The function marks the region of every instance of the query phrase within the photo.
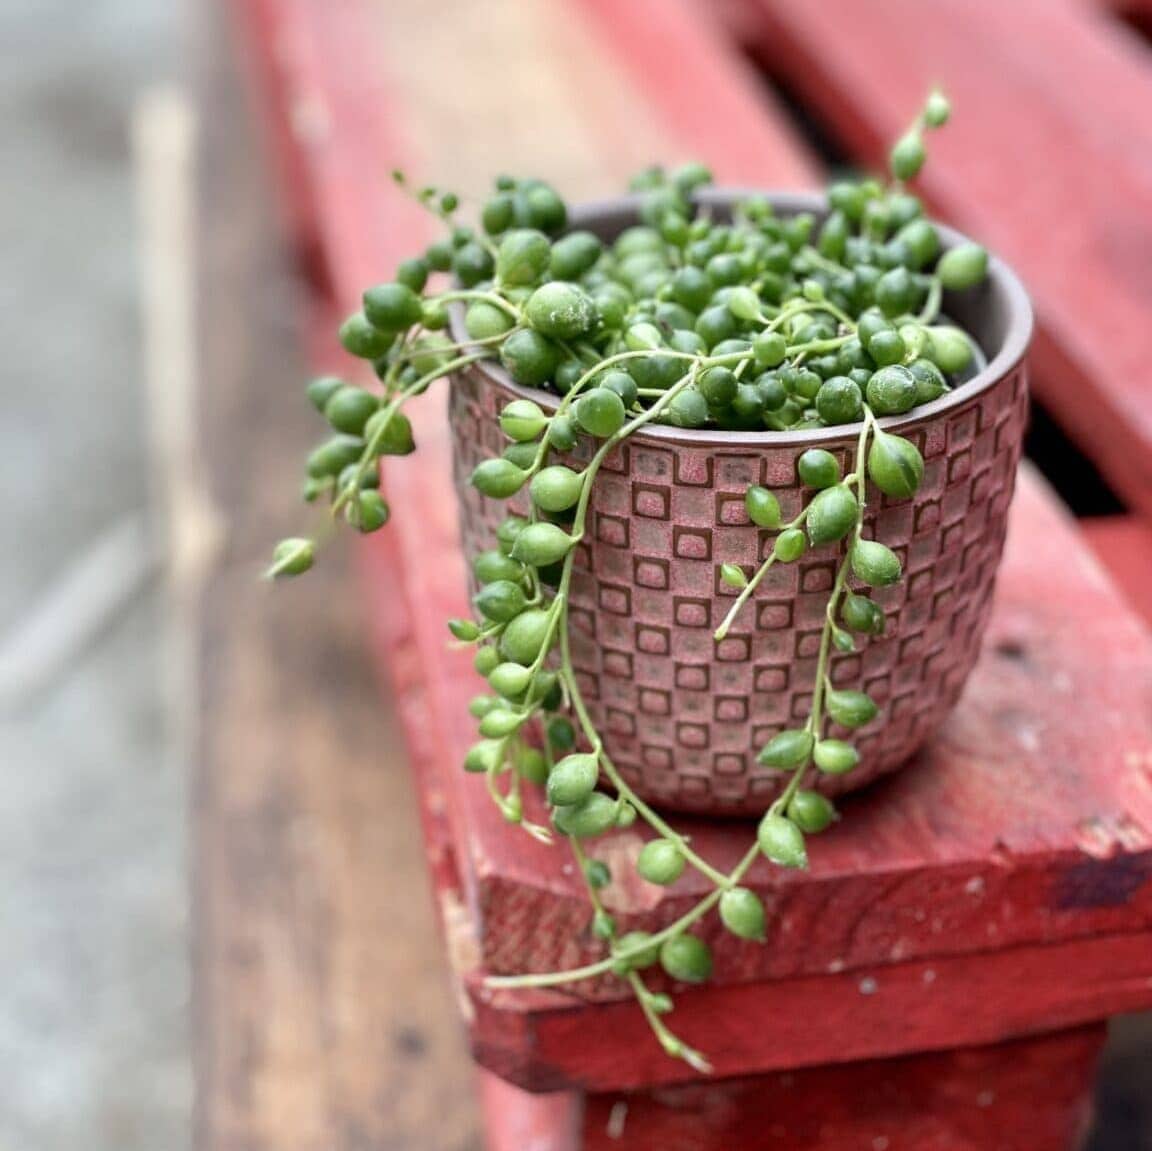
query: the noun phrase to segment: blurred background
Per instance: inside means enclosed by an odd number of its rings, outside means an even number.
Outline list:
[[[176,0],[4,0],[0,5],[0,107],[0,251],[5,365],[0,433],[7,544],[0,568],[0,1007],[0,1146],[40,1151],[80,1148],[179,1149],[190,1145],[187,779],[174,754],[164,688],[163,532],[152,482],[137,158],[133,138],[143,100],[187,77],[186,13]]]
[[[231,380],[268,372],[295,398],[314,351],[301,335],[304,302],[318,275],[275,186],[285,175],[268,143],[256,61],[242,55],[223,0],[0,0],[2,268],[6,365],[0,426],[8,546],[0,568],[0,1048],[0,1147],[31,1151],[181,1151],[242,1112],[262,1060],[286,1067],[327,1043],[326,1021],[300,1020],[262,1050],[255,1028],[241,1033],[238,1063],[220,1070],[232,1095],[210,1116],[193,1104],[192,1059],[219,1019],[191,1015],[191,974],[205,942],[188,927],[218,864],[273,892],[281,868],[321,888],[340,865],[308,856],[312,825],[293,814],[297,796],[240,796],[211,835],[197,830],[197,815],[217,802],[188,767],[205,748],[192,718],[207,707],[236,728],[229,752],[243,750],[244,679],[219,639],[233,625],[268,541],[293,527],[295,456],[312,429],[300,403],[284,414],[283,449],[233,460],[213,493],[217,506],[244,491],[249,474],[268,480],[269,501],[230,534],[198,500],[189,436],[267,418],[263,404],[227,390]],[[335,561],[316,587],[271,609],[274,634],[294,637],[338,691],[336,711],[296,738],[367,766],[341,803],[355,805],[358,787],[386,790],[374,801],[395,814],[366,850],[384,877],[359,875],[352,905],[387,926],[372,957],[385,987],[380,1003],[345,1005],[371,1029],[392,1091],[374,1103],[388,1138],[347,1129],[333,1148],[464,1151],[480,1147],[469,1069],[436,938],[410,786],[394,721],[370,674],[345,559]],[[483,94],[509,72],[496,51],[465,93],[442,81],[453,60],[421,5],[379,1],[395,43],[391,78],[419,112],[397,131],[421,142],[417,155],[433,178],[463,178],[534,162],[572,195],[601,186],[579,159],[579,120],[540,134],[519,154],[495,156],[469,133],[470,117],[498,114]],[[1119,1020],[1102,1071],[1093,1151],[1152,1149],[1152,1041],[1147,1020]],[[1079,515],[1119,516],[1124,503],[1040,407],[1029,450]],[[474,36],[528,45],[519,17],[542,5],[454,1],[441,14]],[[833,167],[846,159],[780,78],[758,77],[811,149]],[[321,1105],[297,1101],[284,1111],[285,1142],[271,1128],[245,1147],[313,1146],[309,1132],[325,1130]],[[267,923],[235,942],[239,970],[293,946]],[[228,578],[202,615],[192,615],[192,594],[208,562],[220,561]],[[322,894],[281,891],[302,928],[323,931]],[[547,60],[529,50],[518,82],[534,94],[554,83]],[[302,93],[295,111],[300,131],[324,139],[323,115]],[[227,1002],[241,1025],[262,1008],[243,986]],[[627,117],[620,150],[642,152],[647,123]],[[620,80],[607,69],[590,97],[611,103]],[[333,626],[310,634],[299,613],[324,609]],[[210,271],[213,297],[197,311],[195,279]],[[269,857],[260,844],[284,841],[287,826],[292,858]],[[195,843],[202,866],[194,883],[189,864]],[[259,348],[235,351],[245,333]]]

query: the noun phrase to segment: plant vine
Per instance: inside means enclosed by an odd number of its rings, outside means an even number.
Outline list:
[[[435,382],[482,360],[497,359],[518,383],[561,393],[550,412],[530,398],[512,400],[498,417],[509,447],[476,467],[470,482],[487,498],[507,501],[527,492],[527,515],[504,518],[494,548],[472,557],[476,618],[449,621],[456,640],[476,647],[475,665],[490,689],[470,705],[480,730],[463,767],[480,775],[504,817],[541,841],[567,837],[585,883],[604,957],[571,970],[489,978],[495,988],[553,987],[613,975],[629,986],[663,1050],[706,1072],[708,1058],[682,1041],[666,1023],[674,1001],[646,980],[657,965],[676,982],[699,983],[712,975],[712,951],[694,928],[714,910],[732,936],[764,942],[768,923],[763,901],[742,881],[761,857],[788,869],[808,866],[808,838],[833,825],[838,813],[812,780],[853,771],[860,759],[854,744],[829,730],[862,728],[879,714],[874,699],[833,683],[834,658],[884,630],[884,611],[867,592],[902,579],[900,559],[884,542],[864,537],[870,490],[901,500],[915,495],[924,463],[914,443],[884,429],[880,421],[943,395],[974,358],[971,339],[940,317],[944,290],[963,291],[984,279],[988,256],[974,243],[941,252],[938,234],[906,187],[925,161],[923,134],[948,120],[948,102],[936,92],[890,155],[891,181],[842,181],[829,187],[827,215],[777,216],[765,199],[747,198],[724,224],[697,206],[693,194],[711,178],[699,164],[641,174],[641,222],[607,246],[589,232],[568,232],[565,203],[542,181],[502,178],[481,211],[479,229],[457,222],[458,197],[396,180],[446,223],[450,235],[399,267],[394,280],[365,291],[363,307],[340,328],[344,349],[372,364],[380,387],[372,391],[329,376],[311,382],[307,393],[335,433],[309,456],[304,496],[364,533],[383,528],[391,512],[379,488],[379,459],[416,448],[405,405]],[[659,424],[772,431],[858,425],[846,475],[836,455],[815,446],[798,457],[798,478],[811,496],[789,521],[772,491],[752,484],[743,500],[749,522],[761,530],[762,556],[754,571],[723,563],[718,576],[736,595],[714,638],[723,641],[775,565],[795,564],[811,548],[836,547],[836,566],[824,613],[808,716],[802,725],[777,732],[758,752],[758,763],[781,774],[780,791],[759,821],[754,842],[730,871],[718,869],[632,788],[609,754],[582,694],[570,653],[569,609],[577,546],[586,536],[597,474],[612,452],[645,426]],[[597,836],[640,820],[652,831],[635,864],[647,882],[669,886],[691,867],[711,883],[710,892],[657,932],[620,931],[601,896],[613,876],[587,849]],[[276,546],[269,576],[300,575],[315,562],[316,540],[293,537]],[[524,782],[544,787],[551,827],[527,820],[521,790]],[[452,307],[463,309],[465,340],[446,336]],[[436,273],[453,272],[454,286],[430,293],[428,280]]]

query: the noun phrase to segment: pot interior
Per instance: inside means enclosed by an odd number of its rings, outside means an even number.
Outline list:
[[[978,343],[980,370],[938,399],[900,416],[883,418],[880,425],[893,431],[945,412],[989,388],[1023,359],[1031,337],[1033,320],[1029,298],[1018,278],[1004,262],[991,255],[987,279],[980,285],[962,292],[944,292],[941,316],[964,329]],[[737,444],[768,440],[781,445],[797,438],[813,443],[856,435],[859,424],[800,431],[719,431],[712,429],[679,429],[664,425],[651,425],[644,434],[687,443],[709,441]],[[765,196],[780,217],[810,212],[822,219],[827,213],[827,204],[821,194],[716,188],[702,190],[694,199],[720,220],[730,220],[734,204],[755,195]],[[640,223],[641,195],[631,195],[577,205],[571,212],[569,230],[582,229],[592,232],[606,242],[611,242],[627,228]],[[497,361],[483,360],[475,367],[494,378],[513,395],[532,398],[547,410],[554,410],[561,397],[554,391],[525,387],[514,383]],[[454,340],[466,343],[468,339],[463,322],[463,305],[453,305],[449,317]],[[963,234],[935,220],[945,250],[968,240]]]

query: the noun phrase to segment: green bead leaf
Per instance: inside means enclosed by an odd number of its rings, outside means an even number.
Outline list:
[[[530,487],[530,495],[536,506],[547,512],[554,513],[563,512],[576,505],[582,493],[585,481],[583,474],[562,465],[553,465],[544,468],[533,477]]]
[[[384,408],[375,413],[365,425],[364,432],[365,439],[370,443],[377,454],[401,456],[411,454],[415,449],[412,426],[407,416],[400,411]]]
[[[507,662],[496,666],[488,677],[489,684],[502,698],[514,700],[521,698],[530,685],[532,677],[529,669],[517,663]]]
[[[806,764],[811,756],[814,740],[811,733],[803,729],[794,729],[780,732],[770,740],[758,754],[757,761],[762,765],[784,770],[795,770]]]
[[[726,563],[721,565],[720,576],[723,583],[727,586],[737,589],[742,589],[748,585],[748,579],[743,570],[737,565]]]
[[[598,326],[600,321],[596,306],[592,299],[577,285],[561,281],[553,281],[543,285],[532,294],[525,307],[525,317],[534,329],[549,337],[560,340],[577,339],[590,333]]]
[[[883,611],[879,605],[866,597],[853,594],[848,594],[841,605],[841,619],[850,630],[860,633],[874,636],[883,634],[885,627],[885,619]]]
[[[802,483],[811,488],[820,489],[830,488],[841,481],[841,469],[836,457],[824,449],[809,449],[801,454],[797,463],[797,472]]]
[[[763,528],[774,529],[781,525],[781,510],[777,497],[766,488],[755,485],[748,488],[745,497],[745,508],[753,524]]]
[[[616,923],[614,918],[602,909],[597,909],[594,915],[592,923],[592,931],[595,936],[603,940],[609,940],[614,936],[616,929]]]
[[[931,344],[930,357],[945,375],[954,375],[966,370],[974,359],[974,351],[972,343],[968,336],[957,328],[946,325],[928,327]]]
[[[924,462],[919,450],[908,439],[876,429],[874,438],[868,453],[867,468],[870,479],[885,494],[899,498],[908,498],[917,491],[923,478]]]
[[[829,714],[835,722],[844,727],[857,728],[869,723],[878,714],[878,708],[875,702],[864,692],[848,690],[831,690],[826,694],[825,704]]]
[[[576,401],[573,411],[574,418],[581,428],[590,434],[599,438],[608,438],[620,430],[626,420],[626,413],[623,401],[617,393],[606,387],[596,387],[587,392]]]
[[[947,123],[951,113],[951,105],[944,93],[935,89],[929,96],[924,109],[924,119],[927,125],[933,128],[938,128]]]
[[[757,833],[758,844],[763,854],[771,861],[785,867],[799,869],[807,868],[808,860],[803,833],[791,820],[780,815],[769,813],[760,822]]]
[[[845,484],[839,484],[819,492],[809,504],[806,520],[808,538],[814,546],[841,540],[855,527],[859,517],[859,506],[854,492]]]
[[[834,739],[826,739],[818,742],[813,752],[813,760],[818,769],[824,773],[836,775],[844,774],[856,767],[859,762],[859,754],[855,747],[843,741]]]
[[[458,619],[450,619],[447,624],[452,635],[457,639],[463,642],[473,642],[480,637],[480,628],[472,620]]]
[[[499,245],[496,263],[496,274],[499,281],[506,286],[529,285],[539,280],[548,269],[551,256],[551,244],[543,233],[534,229],[517,229],[506,234]]]
[[[342,380],[334,376],[323,376],[312,380],[307,387],[306,393],[309,400],[316,409],[323,413],[329,401],[335,393],[346,386]]]
[[[596,756],[589,754],[572,754],[556,763],[549,775],[546,786],[546,795],[549,803],[554,806],[567,806],[580,804],[593,793],[599,775],[599,764]]]
[[[667,839],[656,839],[645,844],[637,858],[637,872],[648,882],[659,885],[668,885],[675,882],[684,872],[686,861],[678,846]]]
[[[548,774],[548,763],[543,753],[537,748],[522,744],[516,750],[514,758],[516,768],[522,778],[529,782],[539,786],[545,784]]]
[[[483,494],[491,498],[506,499],[517,493],[528,479],[528,473],[508,460],[501,458],[484,460],[472,472],[469,483]]]
[[[603,861],[589,858],[585,860],[583,868],[586,881],[593,890],[600,890],[606,887],[611,881],[611,874],[609,868]]]
[[[711,951],[706,943],[694,935],[684,934],[667,939],[661,947],[659,956],[661,965],[670,977],[681,982],[696,983],[706,982],[711,976],[713,967]]]
[[[472,773],[493,773],[500,769],[503,762],[505,745],[504,740],[490,739],[484,739],[473,745],[466,754],[464,765],[464,770]]]
[[[733,934],[742,939],[758,941],[763,941],[766,936],[766,915],[763,903],[757,895],[746,888],[737,887],[724,892],[719,903],[719,912],[722,923]]]
[[[882,587],[894,584],[900,580],[902,571],[899,559],[893,551],[885,545],[876,541],[859,539],[855,542],[851,551],[851,568],[854,575],[865,584],[874,587]]]
[[[898,363],[893,363],[874,373],[866,385],[865,394],[868,404],[877,415],[884,416],[902,414],[912,409],[917,401],[917,388],[916,379],[908,369]],[[897,334],[896,339],[900,341],[901,359],[903,355],[903,341]],[[875,340],[882,338],[878,335]]]
[[[513,734],[521,727],[526,720],[527,716],[504,707],[498,706],[488,711],[482,718],[479,727],[481,735],[490,738],[503,738]]]
[[[555,717],[547,724],[546,733],[549,744],[555,751],[566,751],[572,749],[576,743],[576,735],[575,728],[569,720],[563,717]]]
[[[351,520],[360,532],[367,534],[377,531],[387,523],[390,517],[390,508],[378,491],[368,490],[359,492],[354,502],[346,506]]]
[[[660,946],[651,942],[652,937],[650,933],[641,931],[633,931],[627,933],[618,939],[613,950],[619,957],[613,967],[613,971],[618,975],[627,975],[630,971],[643,969],[652,966],[660,960]],[[627,952],[636,952],[628,957]]]
[[[559,561],[565,557],[577,541],[557,525],[545,522],[540,522],[526,526],[517,537],[510,554],[513,558],[536,567],[542,567]]]
[[[499,424],[507,437],[516,442],[530,442],[535,440],[548,425],[548,418],[538,404],[531,400],[519,399],[508,403],[501,412]]]
[[[773,551],[777,559],[784,563],[795,562],[805,551],[807,544],[804,532],[798,528],[790,528],[780,533],[774,542]]]
[[[809,790],[801,790],[794,795],[788,806],[787,815],[804,833],[815,834],[823,831],[835,821],[837,816],[834,806],[826,797],[818,792]]]
[[[337,476],[345,468],[360,461],[365,447],[365,441],[357,437],[340,434],[332,437],[318,447],[309,455],[306,466],[308,475],[315,479],[323,479]]]
[[[913,179],[920,171],[926,159],[926,155],[921,135],[916,131],[911,131],[897,141],[890,154],[890,168],[896,179],[904,181]]]
[[[405,284],[394,282],[377,285],[363,292],[363,311],[369,322],[382,332],[396,334],[421,321],[422,315],[422,303],[419,295]]]
[[[473,662],[474,667],[478,674],[485,677],[490,674],[500,662],[500,654],[496,646],[483,646],[476,651]],[[468,623],[472,621],[451,621],[449,627],[454,623]]]
[[[555,807],[553,821],[558,830],[564,834],[577,839],[593,838],[604,833],[615,825],[617,804],[615,800],[600,792],[594,792],[577,805]]]
[[[532,665],[541,653],[551,628],[551,618],[548,611],[541,609],[528,609],[507,624],[500,638],[499,653],[505,660],[528,666]]]
[[[988,254],[986,249],[980,245],[968,242],[960,244],[946,252],[940,259],[936,268],[936,274],[945,289],[959,291],[971,288],[985,279],[988,267]]]
[[[303,574],[313,566],[315,554],[315,543],[309,538],[289,538],[279,542],[274,549],[272,562],[264,574],[270,579],[296,576]]]

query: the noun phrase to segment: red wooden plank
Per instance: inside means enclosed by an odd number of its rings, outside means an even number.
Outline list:
[[[258,56],[274,48],[274,65],[262,71],[278,85],[270,95],[300,153],[333,292],[345,310],[356,306],[360,291],[429,236],[428,218],[395,190],[386,176],[393,167],[418,167],[417,158],[395,127],[404,120],[381,75],[373,40],[377,28],[363,0],[341,0],[321,9],[306,0],[235,0],[238,9],[249,17],[240,30],[260,32],[248,49]],[[466,613],[464,567],[459,552],[455,505],[450,486],[450,452],[438,395],[429,395],[413,411],[420,441],[421,468],[385,459],[382,479],[393,503],[408,514],[396,515],[389,531],[364,543],[360,551],[369,586],[375,589],[370,622],[385,664],[402,694],[402,711],[412,755],[430,788],[445,769],[452,773],[474,735],[465,704],[479,686],[465,653],[449,652],[442,619]],[[443,799],[458,844],[508,843],[508,829],[475,778],[455,780]],[[771,170],[805,178],[810,168],[783,133],[763,126],[752,135],[757,157]],[[740,102],[732,93],[746,91],[738,79],[730,91],[718,46],[713,41],[704,70],[716,99],[733,108]],[[694,38],[685,34],[692,17],[655,8],[649,14],[668,42],[690,53]],[[748,163],[748,157],[726,142],[716,154],[722,164]],[[548,853],[547,872],[570,888],[557,853]],[[685,148],[713,160],[708,140],[698,136]],[[484,862],[461,870],[465,881],[488,870]],[[514,853],[522,848],[519,838],[512,837]],[[434,565],[418,558],[436,556]]]
[[[391,91],[369,47],[376,31],[366,0],[332,0],[320,6],[311,0],[230,0],[247,60],[255,66],[257,79],[267,85],[266,98],[284,146],[294,151],[293,178],[303,184],[285,190],[311,214],[334,296],[346,311],[358,306],[362,289],[387,275],[394,263],[432,236],[427,214],[393,186],[388,174],[394,167],[418,168],[419,154],[413,142],[403,135],[402,120],[387,113],[394,104]]]
[[[1066,1151],[1078,1145],[1090,1119],[1090,1093],[1093,1071],[1105,1028],[1096,1026],[1038,1039],[929,1056],[782,1073],[749,1079],[686,1085],[645,1094],[590,1096],[586,1105],[584,1151],[616,1151],[623,1146],[674,1151],[900,1151]]]
[[[1152,106],[1152,76],[1146,49],[1109,15],[1085,5],[1032,0],[875,0],[864,7],[855,0],[745,0],[746,9],[757,16],[757,50],[771,70],[786,78],[862,157],[875,163],[935,82],[944,84],[957,112],[948,130],[934,138],[922,190],[944,215],[994,247],[1022,273],[1035,297],[1041,327],[1034,355],[1036,391],[1132,507],[1152,516],[1152,389],[1148,374],[1148,313],[1152,295],[1152,119],[1138,111]],[[899,46],[899,68],[876,66]]]
[[[706,157],[719,183],[737,186],[748,184],[784,189],[812,188],[819,178],[819,166],[808,154],[791,122],[748,64],[725,43],[716,20],[686,0],[562,0],[585,17],[604,51],[623,71],[661,121],[667,137],[683,149],[682,158]],[[601,121],[603,135],[610,137],[617,124],[608,111]]]
[[[489,1072],[481,1070],[479,1074],[481,1103],[484,1113],[487,1151],[586,1151],[581,1137],[583,1098],[576,1092],[558,1092],[546,1094],[531,1094]]]
[[[1152,527],[1131,516],[1112,516],[1085,520],[1081,526],[1085,537],[1131,606],[1140,613],[1147,622],[1152,622]]]
[[[980,1046],[1094,1022],[1122,1012],[1143,1009],[1152,1001],[1148,935],[1130,935],[1087,939],[1040,948],[1014,949],[778,982],[682,989],[671,1020],[682,1039],[709,1054],[717,1079],[848,1063],[911,1053]],[[628,1091],[697,1079],[691,1068],[667,1058],[647,1033],[647,1025],[631,1001],[582,1005],[561,994],[513,992],[486,993],[476,984],[473,989],[476,1017],[471,1026],[475,1054],[484,1066],[530,1090]]]
[[[241,29],[241,44],[253,46],[245,53],[247,94],[260,119],[264,145],[274,171],[279,193],[278,200],[290,238],[305,267],[309,269],[320,256],[319,239],[316,232],[317,215],[313,201],[313,188],[297,142],[292,109],[282,97],[283,65],[280,49],[279,9],[276,0],[245,0],[234,5],[234,17]]]
[[[924,763],[880,796],[864,799],[816,851],[811,878],[761,877],[777,906],[781,946],[742,968],[734,951],[721,959],[721,978],[747,979],[765,970],[802,973],[812,953],[845,965],[841,976],[802,974],[798,981],[856,981],[871,964],[923,978],[929,960],[910,966],[909,957],[953,953],[978,976],[1012,975],[985,956],[963,959],[964,950],[1001,946],[1000,931],[1019,944],[1103,931],[1103,938],[1046,950],[1048,983],[1025,1003],[956,1019],[975,1042],[1009,1032],[1015,1025],[1042,1026],[1040,1020],[1075,1022],[1148,1001],[1146,940],[1119,934],[1146,926],[1150,796],[1149,665],[1146,644],[1045,494],[1024,483],[992,640],[1002,657],[985,661],[960,712]],[[376,590],[368,616],[398,671],[400,701],[417,759],[428,771],[448,771],[452,782],[433,795],[457,820],[452,845],[469,856],[454,866],[475,884],[462,898],[451,885],[444,908],[459,969],[475,969],[476,913],[508,932],[516,915],[542,938],[577,908],[575,882],[562,852],[541,850],[501,822],[476,779],[457,776],[453,768],[472,733],[463,705],[474,687],[465,656],[447,652],[441,620],[463,608],[464,586],[448,483],[448,446],[437,397],[428,397],[417,424],[423,454],[419,471],[403,462],[387,467],[385,482],[398,513],[394,524],[365,555]],[[314,110],[303,146],[337,295],[347,302],[411,245],[424,223],[404,202],[386,198],[382,175],[404,152],[388,125],[386,96],[360,42],[368,32],[355,2],[324,6],[286,0],[279,5],[285,92]],[[530,1049],[537,1074],[574,1081],[573,1011],[524,1017],[516,1028],[506,1012],[481,1003],[477,1033],[523,1060]],[[683,1019],[723,1018],[743,1029],[722,1066],[745,1071],[762,1058],[762,1017],[739,1018],[762,989],[733,984],[688,996]],[[681,1073],[640,1035],[633,1006],[613,1003],[598,1009],[634,1066],[588,1071],[602,1083]],[[875,1054],[876,1043],[932,1045],[928,1018],[907,1029],[867,1026],[856,999],[845,997],[840,1017],[858,1051]],[[652,891],[624,890],[624,912],[665,918],[696,890],[688,878],[656,908]],[[732,853],[731,834],[712,828],[696,836],[703,849],[721,858]],[[897,897],[905,879],[924,880],[911,899]],[[788,1040],[815,1056],[798,1023]],[[1072,957],[1084,963],[1084,979],[1066,980]],[[1089,727],[1071,715],[1070,699],[1094,719]],[[1116,760],[1112,772],[1099,771],[1100,748]],[[1110,964],[1117,979],[1103,986],[1092,982]],[[913,999],[914,978],[889,984]],[[1107,663],[1084,658],[1085,651],[1111,652]],[[892,994],[884,1003],[899,1018],[902,1000]],[[1039,878],[1052,861],[1056,879],[1045,887]],[[622,836],[616,848],[628,854],[636,845]]]
[[[1015,660],[990,663],[969,694],[985,708],[967,708],[928,755],[928,769],[907,774],[882,801],[863,799],[851,822],[820,850],[812,877],[772,892],[782,921],[808,923],[804,952],[749,949],[731,955],[730,979],[783,974],[834,963],[867,964],[895,954],[906,957],[974,947],[979,936],[1022,942],[1043,935],[1114,929],[1147,911],[1146,901],[1076,910],[1076,914],[1050,917],[1053,851],[1062,873],[1077,876],[1093,815],[1133,845],[1145,844],[1149,810],[1129,800],[1131,773],[1110,776],[1103,788],[1092,778],[1084,733],[1066,718],[1033,717],[1032,725],[1048,725],[1044,741],[1003,723],[1005,695],[1026,716],[1031,710],[1035,667],[1020,671]],[[421,419],[423,467],[389,463],[385,483],[402,514],[366,555],[385,603],[402,613],[396,578],[405,587],[412,684],[427,679],[409,729],[422,760],[451,766],[472,735],[464,706],[475,685],[462,657],[449,662],[438,617],[463,610],[463,571],[456,549],[455,513],[447,487],[449,453],[441,419]],[[461,779],[447,790],[459,801],[460,839],[470,844],[477,905],[489,927],[482,957],[494,970],[574,962],[580,955],[541,946],[577,933],[535,931],[543,914],[558,928],[583,924],[586,906],[564,855],[511,834],[475,779]],[[1050,677],[1081,662],[1062,634],[1066,602],[1088,598],[1114,642],[1123,633],[1127,647],[1104,677],[1092,673],[1100,700],[1115,699],[1115,735],[1126,753],[1140,756],[1150,743],[1147,725],[1122,717],[1146,715],[1147,688],[1142,637],[1122,618],[1113,621],[1107,590],[1095,591],[1094,572],[1070,572],[1062,557],[1076,553],[1076,540],[1033,489],[1030,508],[1016,519],[1030,531],[1009,549],[1005,598],[1012,603],[1012,587],[1031,616],[1021,629],[1042,638],[1036,665]],[[300,42],[304,92],[325,93],[333,124],[348,116],[359,133],[350,148],[339,131],[313,158],[341,284],[366,282],[363,219],[373,220],[365,166],[379,173],[396,153],[396,140],[362,114],[372,103],[357,92],[354,29],[328,17],[309,30],[310,6],[289,4],[283,10],[304,22],[289,43]],[[1001,774],[1006,767],[1038,779],[1055,755],[1067,763],[1065,787],[1044,786],[1049,803],[1030,813],[1026,828],[986,818],[999,804]],[[625,889],[620,915],[665,919],[705,889],[688,877],[656,907],[648,890]],[[375,268],[400,255],[397,229],[368,234]],[[737,851],[736,838],[704,824],[694,834],[721,861]],[[1055,581],[1048,611],[1034,597],[1036,560],[1046,556]],[[907,909],[932,891],[937,910],[930,922],[904,925]],[[850,932],[848,907],[870,907],[870,932]],[[995,757],[981,754],[990,730],[1008,742]],[[1002,868],[990,849],[999,842],[1016,857],[1012,868]],[[634,855],[640,841],[633,835],[619,837],[615,851]],[[909,838],[909,828],[933,827],[933,834]],[[1002,923],[1004,907],[1029,908]],[[967,892],[972,883],[988,894],[977,902]],[[341,82],[325,80],[324,67],[337,70]],[[842,912],[830,920],[822,913],[830,903]],[[903,813],[884,822],[884,811]]]
[[[1107,1033],[1103,1024],[985,1047],[817,1068],[795,1069],[758,1076],[664,1087],[657,1091],[529,1094],[489,1073],[481,1073],[489,1151],[612,1151],[623,1146],[677,1151],[777,1151],[782,1145],[796,1151],[931,1151],[946,1147],[950,1151],[1067,1151],[1088,1126],[1093,1070]]]
[[[890,782],[846,803],[844,822],[813,847],[811,872],[798,876],[762,865],[749,879],[770,901],[772,933],[787,943],[766,948],[726,943],[717,963],[719,982],[794,975],[1144,928],[1152,925],[1152,661],[1143,627],[1116,602],[1113,590],[1049,495],[1026,472],[1016,505],[986,652],[956,713],[915,765]],[[490,971],[544,970],[585,961],[595,954],[596,943],[580,933],[588,918],[582,889],[561,852],[510,838],[494,813],[468,805],[480,910],[486,923],[481,960]],[[609,890],[610,908],[624,924],[649,927],[672,920],[710,888],[693,872],[660,893],[634,879],[630,866],[643,840],[632,830],[615,834],[592,850],[610,862],[621,880]],[[699,849],[720,866],[733,863],[747,840],[729,825],[684,821]],[[1107,747],[1116,766],[1100,772],[1099,749]],[[612,994],[616,984],[584,992]]]

